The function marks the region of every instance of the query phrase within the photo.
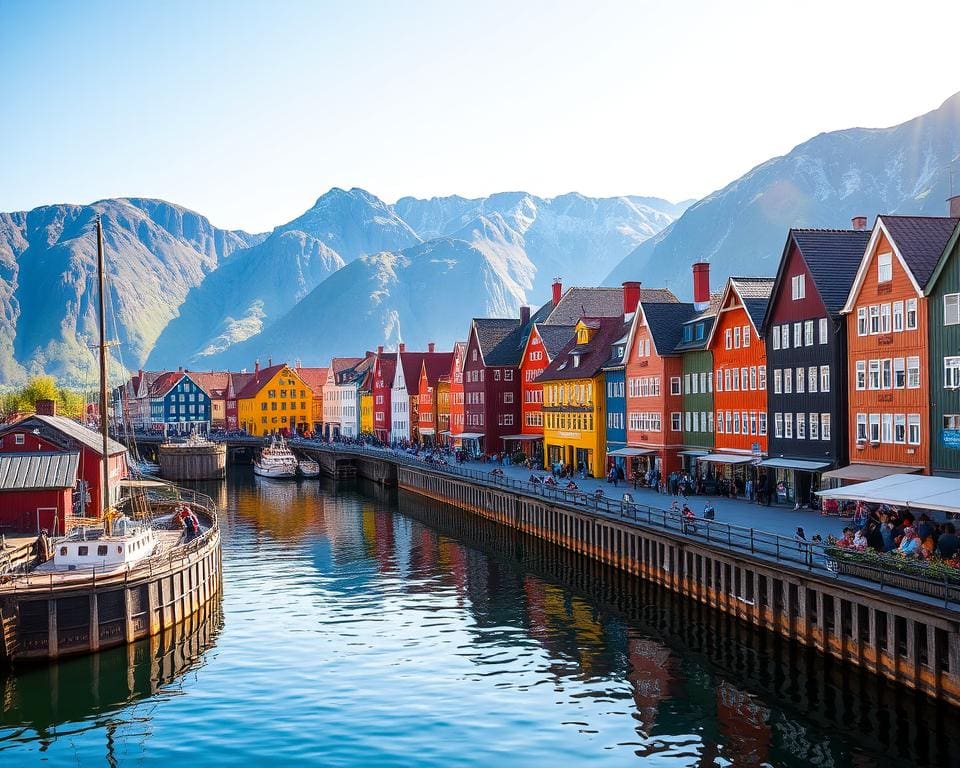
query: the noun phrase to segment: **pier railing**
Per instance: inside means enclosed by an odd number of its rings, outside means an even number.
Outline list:
[[[698,517],[686,517],[680,513],[644,504],[541,483],[536,483],[452,464],[429,462],[413,455],[384,448],[306,440],[296,440],[301,447],[343,454],[353,454],[390,461],[397,464],[454,476],[492,487],[511,490],[602,516],[665,532],[694,541],[819,573],[825,576],[864,583],[868,588],[899,589],[940,600],[946,605],[960,602],[960,584],[952,583],[948,577],[934,578],[832,556],[833,546],[817,542],[803,541],[771,532]]]

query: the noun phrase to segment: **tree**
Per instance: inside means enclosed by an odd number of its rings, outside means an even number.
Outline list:
[[[84,408],[85,400],[82,394],[74,390],[58,387],[54,378],[50,376],[37,376],[30,379],[28,383],[20,389],[4,393],[0,399],[0,409],[5,417],[19,411],[35,411],[37,402],[41,400],[53,400],[56,404],[58,414],[70,418],[78,420],[82,417]]]

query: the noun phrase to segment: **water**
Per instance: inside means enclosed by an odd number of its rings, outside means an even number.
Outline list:
[[[844,766],[954,764],[960,754],[957,714],[611,569],[528,537],[516,535],[442,505],[364,485],[263,481],[238,471],[227,485],[212,488],[224,504],[224,599],[208,617],[176,635],[59,664],[20,670],[1,681],[0,766],[65,765],[289,765],[373,766],[604,765],[698,766],[727,765]]]

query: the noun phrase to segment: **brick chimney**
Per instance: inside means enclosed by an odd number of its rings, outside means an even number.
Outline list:
[[[948,215],[951,217],[960,217],[960,195],[955,195],[947,199],[948,207]]]
[[[560,277],[555,277],[552,286],[552,301],[554,306],[557,306],[560,301],[562,294],[562,281]]]
[[[857,231],[862,231],[866,230],[867,226],[867,216],[854,216],[851,221],[853,229]]]
[[[377,350],[377,355],[382,355],[384,350],[384,349],[383,345],[378,345]]]
[[[37,399],[35,406],[37,415],[56,416],[56,401],[49,399]]]
[[[254,371],[254,375],[258,374],[260,370],[260,362],[258,358],[255,362]]]
[[[405,343],[401,342],[398,345],[398,351],[401,353],[405,352]]]
[[[640,300],[641,290],[641,282],[637,281],[627,281],[622,283],[623,295],[623,313],[625,317],[633,315],[636,311]]]
[[[710,300],[710,266],[708,262],[698,262],[693,264],[692,268],[693,272],[693,292],[695,309],[701,311],[709,306]]]
[[[530,318],[531,310],[529,306],[520,306],[520,320],[521,326],[525,325],[529,322]]]
[[[428,352],[430,353],[434,353],[435,351],[435,343],[433,342],[429,342],[428,345]]]

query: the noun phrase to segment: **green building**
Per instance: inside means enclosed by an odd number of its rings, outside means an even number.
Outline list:
[[[683,395],[683,410],[682,417],[684,446],[680,453],[684,470],[693,475],[696,469],[696,458],[711,453],[714,445],[713,372],[712,353],[706,348],[711,329],[716,317],[719,294],[698,306],[699,311],[683,325],[681,340],[674,350],[682,355],[683,376],[680,383]]]

